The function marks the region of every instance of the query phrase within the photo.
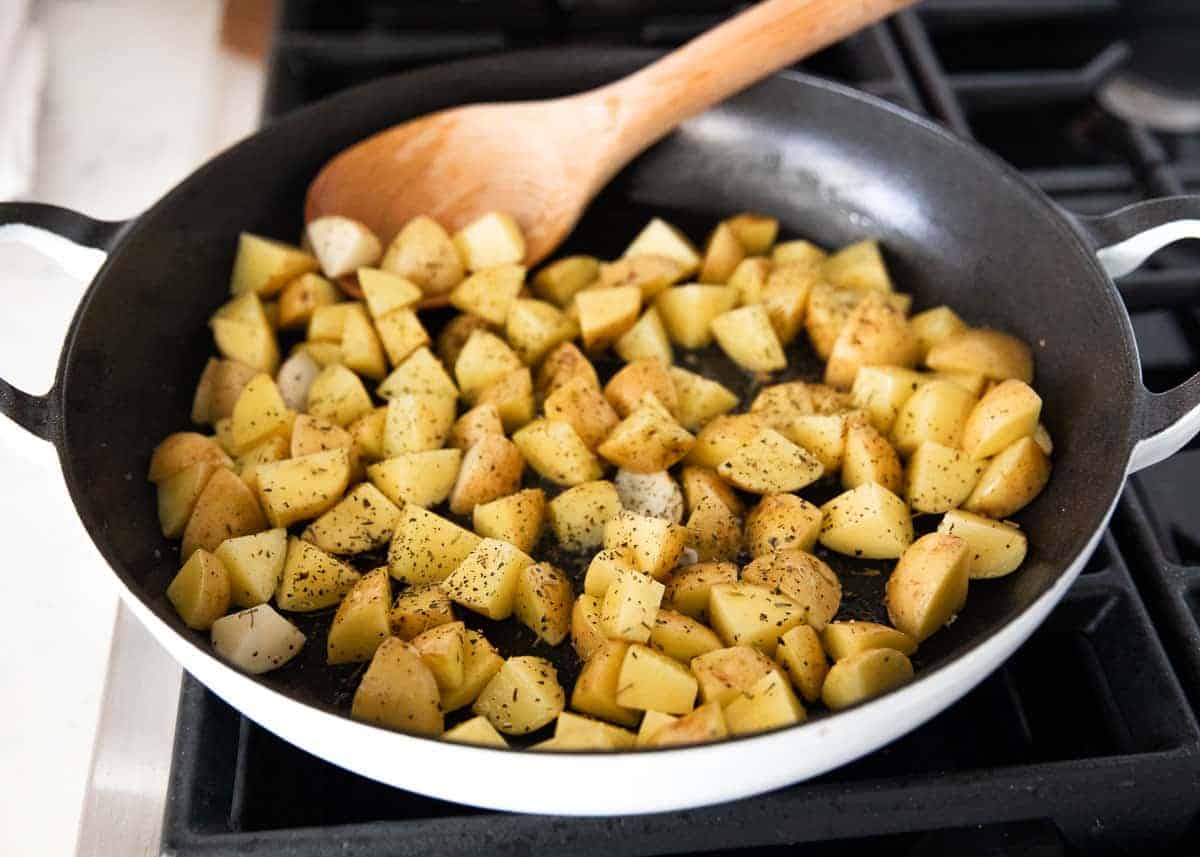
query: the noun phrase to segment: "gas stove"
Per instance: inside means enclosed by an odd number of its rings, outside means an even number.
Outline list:
[[[1200,511],[1200,443],[1190,449],[1132,478],[1097,553],[1051,618],[1009,662],[954,707],[891,746],[815,781],[719,807],[633,818],[577,819],[498,814],[444,803],[365,780],[300,751],[243,718],[190,678],[184,680],[161,850],[172,855],[461,855],[485,853],[577,855],[746,854],[1039,854],[1200,854]],[[1128,107],[1145,104],[1156,33],[1188,25],[1200,40],[1200,20],[1181,3],[1102,0],[931,0],[837,45],[799,66],[926,114],[995,151],[1072,212],[1099,213],[1151,196],[1200,191],[1200,131]],[[370,0],[333,4],[294,0],[281,5],[269,71],[264,120],[348,86],[432,63],[527,47],[593,44],[674,47],[745,5],[723,0]],[[1147,383],[1155,391],[1178,384],[1200,366],[1200,253],[1185,246],[1163,251],[1119,285],[1132,314]],[[1177,102],[1200,94],[1158,91]]]

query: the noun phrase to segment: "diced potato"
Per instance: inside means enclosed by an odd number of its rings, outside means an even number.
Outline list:
[[[848,420],[847,425],[842,466],[842,484],[844,488],[851,489],[868,482],[876,482],[894,493],[901,493],[904,473],[902,463],[894,447],[871,425],[862,421]]]
[[[572,340],[578,333],[577,325],[565,314],[552,304],[532,299],[517,299],[512,302],[505,320],[505,334],[510,344],[526,364],[535,365],[551,350],[560,343]]]
[[[664,593],[664,585],[642,573],[619,570],[607,589],[601,602],[600,626],[607,638],[643,643],[648,640]]]
[[[346,429],[352,440],[352,457],[361,461],[375,461],[384,458],[383,446],[384,432],[386,425],[387,407],[380,407],[352,422]],[[293,438],[296,433],[293,427]]]
[[[555,348],[547,355],[538,371],[537,386],[538,392],[543,396],[549,396],[554,390],[575,378],[580,378],[599,390],[599,381],[596,371],[586,356],[572,343],[563,343]]]
[[[736,487],[754,493],[762,494],[798,491],[820,478],[824,472],[822,465],[813,455],[790,441],[774,429],[764,427],[746,444],[717,466],[717,472]]]
[[[650,306],[641,316],[637,322],[614,343],[614,350],[624,360],[631,363],[641,359],[654,359],[669,367],[673,359],[671,343],[656,307]]]
[[[226,539],[215,551],[215,555],[222,563],[229,573],[230,603],[236,607],[252,607],[269,601],[273,596],[282,576],[287,547],[287,533],[282,527],[259,533]]]
[[[530,423],[515,433],[512,439],[527,463],[543,477],[563,486],[571,486],[598,479],[603,473],[599,462],[570,423],[562,420],[542,419]]]
[[[742,581],[783,596],[799,608],[804,622],[819,631],[835,616],[840,606],[842,594],[840,582],[835,572],[819,558],[802,550],[788,549],[766,554],[755,559],[742,570]]]
[[[701,259],[693,245],[672,225],[658,218],[653,218],[624,251],[623,258],[629,258],[646,255],[666,256],[679,262],[682,267],[681,278],[689,276],[698,271]]]
[[[738,265],[748,253],[737,237],[733,229],[726,223],[722,223],[717,226],[708,240],[700,271],[697,278],[699,283],[722,284],[727,282]]]
[[[333,507],[345,492],[350,479],[350,457],[347,449],[336,449],[258,466],[259,496],[272,527],[286,527],[303,520],[317,517]]]
[[[810,294],[818,281],[817,273],[805,265],[798,263],[776,265],[769,275],[762,289],[761,302],[769,317],[773,328],[780,342],[785,345],[791,343],[803,328]]]
[[[371,660],[377,649],[390,635],[390,609],[392,601],[390,583],[386,569],[379,568],[361,577],[341,602],[331,624],[327,641],[327,663],[332,664],[355,663]]]
[[[775,428],[789,440],[809,453],[822,465],[825,473],[834,473],[841,469],[845,446],[845,438],[848,420],[846,415],[803,414],[794,416],[782,417],[775,420]]]
[[[299,412],[304,411],[307,406],[309,390],[313,381],[320,373],[321,367],[313,357],[305,351],[296,350],[281,365],[276,378],[276,382],[285,405],[288,409]]]
[[[787,360],[773,327],[766,309],[762,305],[752,304],[728,311],[712,319],[710,325],[711,331],[721,349],[742,368],[752,372],[771,372],[787,367]]]
[[[969,497],[984,469],[984,464],[973,460],[963,451],[929,441],[920,444],[910,458],[907,474],[906,494],[909,504],[914,511],[925,513],[942,513],[957,508]]]
[[[936,379],[949,381],[959,385],[977,397],[982,396],[986,390],[998,382],[987,379],[982,373],[958,371],[928,372],[924,377],[930,380]]]
[[[573,427],[578,435],[589,448],[593,448],[605,439],[621,419],[608,400],[594,384],[582,377],[574,377],[554,389],[544,400],[544,412],[547,419],[565,421]]]
[[[1024,560],[1028,545],[1027,537],[1012,523],[992,519],[961,510],[952,510],[944,516],[938,527],[938,532],[958,536],[966,542],[968,547],[968,576],[972,579],[985,579],[1004,576],[1016,570]]]
[[[502,339],[486,331],[476,329],[467,341],[454,364],[454,371],[462,397],[473,403],[480,393],[513,371],[524,368],[520,358]]]
[[[719,584],[711,588],[708,610],[712,626],[721,639],[729,646],[746,645],[754,647],[770,657],[774,655],[780,636],[789,629],[805,621],[806,610],[781,593],[747,582]]]
[[[751,556],[757,558],[773,552],[794,549],[809,552],[816,543],[823,517],[819,508],[799,496],[784,493],[764,495],[746,519],[746,543]]]
[[[955,312],[947,306],[939,306],[914,315],[910,321],[910,329],[917,340],[919,359],[923,362],[930,349],[938,343],[967,328],[967,326]]]
[[[592,481],[579,484],[559,494],[550,501],[547,510],[549,522],[559,542],[568,550],[587,550],[603,544],[606,523],[620,512],[622,508],[618,493],[612,483],[605,481]]]
[[[452,689],[443,690],[441,694],[441,707],[444,712],[451,712],[474,702],[485,687],[502,667],[504,660],[482,634],[469,629],[464,632],[463,663],[463,682]]]
[[[873,240],[865,240],[848,245],[825,260],[823,272],[826,279],[835,286],[842,288],[867,289],[886,293],[894,290],[877,241]]]
[[[696,431],[716,417],[726,413],[734,408],[738,402],[738,397],[724,386],[717,382],[679,367],[671,366],[668,371],[677,395],[677,402],[675,412],[681,425],[689,431]]]
[[[462,455],[462,461],[450,498],[450,509],[454,514],[465,515],[471,514],[476,506],[512,494],[518,490],[524,469],[524,460],[516,445],[502,435],[487,435],[482,438]]]
[[[628,417],[639,405],[645,395],[652,394],[670,413],[676,410],[678,399],[673,380],[665,364],[654,358],[644,358],[630,363],[614,374],[604,389],[605,396],[622,418]]]
[[[455,401],[428,394],[412,394],[402,393],[391,398],[387,406],[382,439],[382,451],[386,457],[391,458],[411,453],[434,450],[442,447],[455,419],[456,408]]]
[[[339,301],[341,294],[335,285],[327,279],[315,273],[306,273],[287,283],[280,294],[278,303],[279,327],[285,330],[306,328],[314,311],[319,307],[331,305]]]
[[[531,371],[526,367],[522,367],[507,374],[479,393],[475,400],[477,404],[495,403],[504,431],[513,432],[530,422],[535,415],[536,405],[533,390]]]
[[[426,508],[439,504],[449,497],[458,476],[463,454],[460,449],[441,449],[408,453],[376,463],[367,467],[367,478],[390,502],[400,506],[410,503]]]
[[[338,449],[352,449],[354,445],[350,432],[326,420],[306,414],[298,414],[293,425],[289,451],[291,457],[296,458],[320,452]]]
[[[422,298],[423,294],[419,286],[402,276],[393,273],[370,267],[360,267],[357,272],[357,278],[370,314],[377,322],[397,310],[413,308]]]
[[[437,337],[436,348],[437,356],[446,367],[453,367],[471,334],[478,330],[492,332],[492,328],[487,321],[479,317],[467,314],[457,314],[452,318],[448,320]]]
[[[492,619],[503,619],[512,615],[518,583],[523,570],[534,562],[530,557],[508,542],[484,538],[451,574],[440,584],[454,602]]]
[[[769,673],[724,707],[723,715],[729,732],[733,735],[752,734],[801,723],[806,717],[806,711],[793,692],[786,678],[776,673]]]
[[[817,272],[820,272],[828,256],[827,252],[812,242],[805,240],[791,240],[777,245],[772,252],[772,261],[778,265],[802,265]]]
[[[594,555],[588,565],[584,581],[584,590],[587,594],[601,599],[620,572],[641,572],[632,551],[626,548],[603,549]]]
[[[430,629],[455,621],[452,604],[445,592],[438,584],[423,584],[410,587],[398,595],[389,614],[393,634],[405,640],[412,640]]]
[[[621,686],[620,673],[627,654],[631,647],[629,643],[618,640],[600,640],[587,658],[573,690],[570,704],[573,709],[624,726],[633,726],[637,724],[639,715],[635,709],[617,703],[618,690]]]
[[[624,707],[639,710],[653,710],[671,714],[686,714],[693,709],[699,683],[688,669],[673,658],[642,645],[630,645],[622,662],[618,680],[617,703]]]
[[[821,507],[824,519],[819,537],[820,543],[831,550],[850,556],[868,559],[887,559],[899,557],[913,541],[913,529],[909,509],[898,496],[876,483],[865,483],[835,497]]]
[[[660,712],[647,711],[642,719],[640,727],[636,737],[636,747],[643,747],[650,746],[650,742],[659,730],[678,721],[678,717]]]
[[[589,287],[576,294],[574,299],[579,312],[579,325],[585,347],[590,351],[600,351],[612,344],[633,327],[638,318],[642,301],[642,291],[634,285],[609,288]]]
[[[536,656],[518,656],[507,659],[480,694],[472,709],[477,714],[483,715],[501,732],[513,735],[527,734],[540,728],[555,719],[565,708],[565,693],[558,681],[555,669],[549,661]]]
[[[910,369],[890,366],[861,366],[855,376],[851,391],[854,406],[866,412],[873,427],[885,434],[891,430],[898,414],[909,398],[926,380],[921,374]]]
[[[203,461],[218,466],[230,467],[233,463],[213,438],[191,432],[178,432],[170,435],[157,446],[152,454],[148,472],[149,481],[159,483],[197,462]]]
[[[394,579],[411,584],[439,583],[452,573],[480,543],[480,537],[450,521],[413,504],[409,504],[404,507],[389,548],[388,563],[390,574]]]
[[[675,610],[683,614],[702,621],[707,621],[710,594],[712,587],[719,584],[735,583],[738,578],[738,566],[730,562],[707,562],[693,564],[679,569],[666,582],[664,600]]]
[[[557,646],[565,639],[570,629],[570,618],[572,603],[572,592],[569,580],[561,570],[548,563],[537,563],[522,570],[514,598],[514,612],[518,620],[536,633],[538,637],[551,645]]]
[[[622,507],[626,510],[645,517],[659,517],[677,524],[682,521],[684,509],[684,498],[679,486],[666,470],[653,473],[636,473],[619,469],[614,482]]]
[[[898,651],[905,655],[912,655],[917,650],[917,642],[910,635],[889,626],[869,621],[850,620],[829,623],[822,633],[822,641],[824,648],[835,661],[850,657],[870,649],[886,648]]]
[[[510,310],[523,287],[526,269],[518,264],[502,264],[478,270],[469,276],[453,289],[449,296],[450,303],[462,312],[475,315],[498,327],[504,325]]]
[[[560,259],[544,267],[533,279],[532,286],[535,293],[561,307],[567,306],[576,293],[594,283],[598,276],[600,268],[599,260],[590,256],[572,256]]]
[[[727,415],[715,417],[698,432],[693,446],[685,460],[690,464],[715,469],[723,462],[737,454],[753,440],[769,425],[769,420],[763,414],[752,413],[746,414]]]
[[[431,218],[424,216],[419,216],[409,221],[394,238],[388,247],[380,264],[383,270],[404,277],[417,285],[427,295],[445,294],[461,281],[464,275],[463,263],[458,250],[443,227]]]
[[[395,637],[390,637],[379,646],[354,695],[351,713],[355,719],[401,731],[433,736],[442,734],[444,725],[437,686],[433,675],[413,646]]]
[[[304,634],[267,604],[261,604],[215,620],[212,626],[211,636],[214,649],[219,656],[245,672],[252,674],[261,674],[282,666],[298,655],[306,640]]]
[[[723,706],[754,685],[764,676],[780,670],[779,666],[756,649],[748,646],[735,646],[710,652],[693,659],[691,669],[698,681],[700,699],[703,703]]]
[[[861,290],[840,288],[819,280],[810,287],[804,321],[804,326],[813,348],[822,360],[828,360],[840,332],[853,311],[868,293]]]
[[[753,213],[743,213],[723,221],[733,233],[748,255],[759,256],[767,254],[775,242],[778,232],[778,219],[764,215]]]
[[[1023,437],[990,460],[971,494],[963,504],[965,510],[998,519],[1007,518],[1026,506],[1039,494],[1049,479],[1052,464],[1032,437]]]
[[[641,572],[659,580],[669,576],[686,544],[687,532],[684,528],[661,518],[644,517],[624,510],[604,523],[604,545],[605,549],[623,549],[631,552]]]
[[[581,660],[587,660],[607,638],[601,626],[602,605],[598,597],[582,594],[575,599],[571,619],[571,630],[572,646]]]
[[[824,384],[806,384],[814,413],[823,415],[843,413],[854,409],[853,402],[848,393],[842,392]]]
[[[751,404],[751,412],[773,424],[780,424],[795,417],[817,414],[814,404],[811,388],[815,386],[802,381],[791,381],[767,386],[761,389]]]
[[[254,324],[229,318],[216,317],[211,322],[215,344],[222,356],[252,367],[261,372],[274,373],[279,365],[279,353],[275,335],[259,306],[260,320]]]
[[[526,248],[524,237],[519,226],[509,214],[501,212],[489,212],[461,229],[453,236],[453,243],[470,271],[479,271],[504,265],[520,263],[524,259]]]
[[[213,463],[206,461],[197,461],[159,483],[157,489],[157,503],[158,517],[163,535],[168,538],[177,538],[182,536],[199,498],[209,480],[217,468]]]
[[[655,305],[672,342],[686,349],[698,349],[712,342],[711,322],[718,316],[732,309],[739,299],[737,290],[727,286],[690,284],[669,288],[657,295]]]
[[[401,395],[429,396],[456,401],[459,394],[458,388],[437,358],[426,348],[419,348],[402,363],[378,388],[379,395],[386,400]]]
[[[436,626],[423,632],[412,640],[412,644],[434,676],[440,692],[444,692],[462,685],[465,671],[465,652],[466,630],[463,622],[459,621]]]
[[[890,304],[881,295],[869,294],[850,314],[833,344],[825,369],[825,382],[836,388],[849,390],[860,367],[869,365],[914,366],[917,360],[917,345],[903,313]]]
[[[781,636],[776,653],[777,658],[787,672],[794,686],[804,700],[811,703],[820,699],[823,684],[828,671],[828,665],[823,647],[817,632],[809,625],[797,625]]]
[[[700,706],[673,723],[668,724],[659,729],[650,737],[646,746],[651,747],[668,747],[707,743],[721,739],[728,735],[721,709],[717,704],[706,704]]]
[[[884,648],[867,650],[835,663],[828,673],[822,691],[822,699],[826,706],[835,711],[872,699],[904,684],[912,679],[913,671],[911,663],[906,656],[899,652]]]
[[[373,410],[373,404],[362,382],[354,372],[342,365],[331,365],[324,368],[310,385],[308,399],[308,412],[340,426],[345,426]]]
[[[303,537],[327,552],[335,554],[355,554],[379,548],[389,542],[401,513],[400,508],[371,483],[363,483],[354,487],[334,506],[310,524]]]
[[[941,533],[931,533],[915,541],[901,557],[888,580],[885,599],[890,620],[894,626],[920,643],[952,620],[965,606],[968,588],[969,551],[966,541],[958,536]]]
[[[650,647],[678,661],[689,664],[693,658],[721,648],[723,644],[718,636],[710,629],[695,619],[684,614],[665,609],[659,609],[649,640]]]
[[[729,276],[727,285],[737,290],[739,304],[744,305],[761,303],[764,289],[773,267],[771,260],[760,256],[752,256],[742,260]]]
[[[509,746],[507,742],[485,717],[477,716],[448,730],[441,736],[443,740],[472,745],[505,749]]]
[[[745,512],[744,506],[734,490],[718,476],[715,470],[691,465],[683,467],[681,477],[686,509],[691,510],[696,509],[705,498],[715,500],[724,504],[732,514],[740,518]]]
[[[649,301],[661,291],[679,281],[684,274],[685,268],[681,263],[669,257],[657,255],[639,255],[600,265],[599,276],[594,285],[605,288],[635,286],[639,288],[645,301]]]
[[[741,550],[743,539],[742,522],[730,510],[728,506],[716,499],[705,498],[691,511],[686,524],[688,546],[695,552],[697,561],[729,560],[735,558]]]
[[[240,452],[245,452],[275,435],[285,435],[289,432],[293,416],[285,404],[274,380],[268,374],[259,374],[246,384],[234,408],[231,427],[235,448]]]
[[[653,394],[647,394],[630,414],[615,427],[597,449],[601,456],[625,470],[642,473],[662,471],[674,465],[686,455],[694,442],[694,437],[679,425]]]
[[[354,569],[308,542],[293,537],[288,540],[285,564],[275,599],[279,608],[291,612],[311,612],[338,604],[360,579],[361,575]]]
[[[560,750],[613,750],[628,749],[634,746],[636,737],[633,733],[615,726],[564,711],[557,717],[553,748]]]
[[[350,218],[335,215],[316,218],[307,224],[306,235],[325,275],[334,278],[353,273],[358,269],[375,264],[381,257],[383,250],[380,240],[363,224]]]
[[[504,435],[504,429],[497,406],[491,402],[485,402],[467,411],[457,419],[450,432],[447,442],[449,446],[465,451],[485,435]]]
[[[414,310],[407,308],[399,308],[376,320],[377,332],[388,359],[393,366],[400,365],[419,349],[426,348],[431,342],[430,336]]]
[[[932,441],[950,447],[958,447],[966,421],[977,400],[973,395],[955,383],[942,380],[933,380],[924,384],[908,398],[898,415],[892,428],[892,438],[896,448],[903,454],[910,456],[923,441]]]
[[[473,527],[478,534],[485,537],[507,541],[527,553],[531,551],[539,540],[545,518],[546,499],[544,491],[535,488],[519,491],[475,506],[473,512]]]
[[[191,416],[192,422],[213,424],[218,420],[232,415],[233,408],[246,383],[260,371],[235,360],[209,358],[198,382],[194,396]]]
[[[343,301],[314,309],[307,331],[307,338],[311,341],[325,341],[340,343],[343,335],[345,321],[349,313],[362,310],[362,305],[356,302],[348,301]]]
[[[1039,395],[1025,382],[1010,378],[999,383],[983,396],[968,417],[963,430],[961,447],[973,460],[994,456],[1022,437],[1032,436],[1038,427],[1042,401]]]
[[[926,355],[925,362],[932,370],[945,371],[978,372],[990,379],[1001,380],[1013,378],[1031,385],[1034,373],[1032,352],[1027,344],[1008,334],[985,328],[970,328],[951,335],[933,345]]]
[[[342,360],[342,350],[339,342],[319,341],[305,341],[296,345],[292,352],[306,354],[322,368],[332,365],[341,364]]]
[[[237,445],[233,443],[232,432],[232,417],[227,417],[217,421],[214,425],[214,436],[219,446],[228,454],[234,454]]]
[[[183,532],[180,556],[187,559],[198,548],[212,552],[227,538],[255,533],[267,529],[267,521],[254,495],[242,480],[227,468],[217,468],[208,479],[195,502]]]
[[[317,258],[291,245],[242,231],[239,237],[238,246],[232,273],[230,292],[235,296],[250,293],[266,296],[275,294],[292,280],[306,273],[318,270],[319,263]]]
[[[167,598],[188,627],[205,631],[228,610],[230,603],[230,581],[228,571],[220,560],[206,550],[198,549],[187,560],[167,588]]]

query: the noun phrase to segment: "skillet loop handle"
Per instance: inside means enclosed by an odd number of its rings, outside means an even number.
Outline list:
[[[1103,216],[1078,218],[1096,250],[1098,258],[1110,277],[1117,278],[1132,272],[1156,251],[1169,244],[1188,238],[1200,238],[1200,194],[1156,199],[1134,204]],[[1200,371],[1178,386],[1160,395],[1142,390],[1136,428],[1140,439],[1133,449],[1128,470],[1132,473],[1168,458],[1200,433]]]
[[[82,279],[90,279],[106,253],[115,243],[125,223],[95,220],[77,212],[55,206],[33,203],[0,203],[0,243],[12,241],[34,246],[53,258],[70,274]],[[0,377],[0,413],[41,439],[54,443],[60,434],[61,418],[59,383],[57,379],[49,392],[42,396],[30,395]]]

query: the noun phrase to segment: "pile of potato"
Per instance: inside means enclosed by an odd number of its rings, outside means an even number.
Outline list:
[[[537,749],[623,748],[693,743],[799,723],[815,702],[836,710],[872,698],[912,678],[909,654],[964,609],[970,580],[1008,575],[1023,562],[1027,538],[1007,518],[1036,497],[1049,478],[1051,442],[1040,418],[1030,347],[1006,333],[968,326],[947,306],[909,316],[910,297],[896,292],[876,242],[862,241],[830,255],[807,240],[776,243],[777,221],[745,213],[717,225],[702,254],[662,219],[650,221],[619,260],[564,257],[527,278],[524,239],[511,217],[493,212],[452,235],[426,216],[411,221],[386,248],[358,222],[331,216],[308,224],[305,250],[245,233],[240,238],[229,301],[211,319],[216,347],[196,390],[192,419],[216,434],[174,433],[155,450],[150,467],[164,536],[182,539],[183,565],[166,593],[188,627],[209,631],[217,654],[251,674],[281,668],[300,651],[306,637],[285,615],[333,610],[325,654],[329,664],[367,663],[352,704],[353,717],[399,730],[494,746],[556,724]],[[885,590],[889,625],[838,619],[843,590],[837,574],[812,551],[823,550],[870,560],[896,560]],[[502,658],[470,615],[524,623],[547,647],[571,644],[584,665],[573,688],[563,688],[550,661],[531,653]],[[674,362],[676,353],[713,345],[747,373],[747,398]],[[771,383],[793,353],[811,347],[824,362],[824,378]],[[574,576],[535,555],[553,541],[585,561]],[[446,300],[459,311],[433,340],[421,307]],[[603,380],[589,358],[608,349],[625,365]],[[817,482],[843,491],[819,507],[801,495]],[[915,539],[913,514],[942,515],[936,531]],[[307,333],[281,363],[279,340],[288,330]],[[469,705],[475,715],[446,730],[446,717]],[[371,569],[363,559],[386,549],[386,564]]]

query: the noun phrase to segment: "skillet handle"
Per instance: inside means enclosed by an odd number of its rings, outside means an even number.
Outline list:
[[[0,243],[11,241],[33,246],[57,261],[66,272],[80,279],[90,279],[114,244],[126,222],[112,222],[96,220],[69,209],[37,203],[0,203]],[[59,382],[57,377],[47,394],[39,396],[28,394],[0,377],[0,413],[33,434],[51,443],[55,442],[60,430]]]
[[[1134,204],[1102,216],[1077,218],[1096,248],[1099,260],[1109,275],[1114,279],[1132,272],[1156,251],[1173,242],[1189,238],[1200,238],[1200,194],[1156,199]],[[1140,437],[1132,452],[1128,470],[1132,473],[1163,460],[1174,454],[1200,432],[1200,371],[1178,386],[1164,393],[1156,394],[1143,389],[1137,420],[1137,430]]]

